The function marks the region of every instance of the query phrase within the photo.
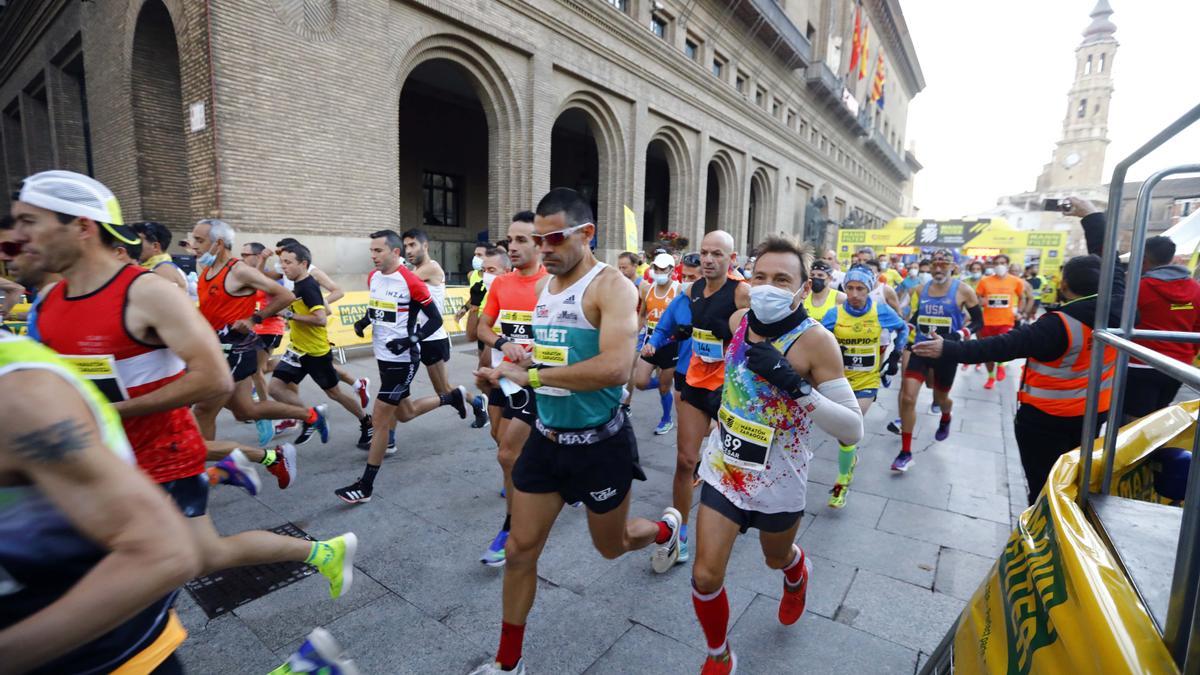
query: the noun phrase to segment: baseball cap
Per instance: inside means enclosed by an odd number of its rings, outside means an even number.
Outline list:
[[[110,190],[100,182],[86,175],[64,170],[52,170],[38,173],[24,179],[17,197],[19,201],[44,209],[77,217],[86,217],[98,223],[118,240],[129,245],[140,243],[140,239],[131,227],[124,225],[118,201]]]
[[[669,254],[665,253],[660,253],[653,258],[652,265],[657,268],[662,269],[674,266],[675,262],[673,257]]]

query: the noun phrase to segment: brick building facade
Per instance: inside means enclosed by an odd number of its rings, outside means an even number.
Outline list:
[[[693,239],[718,226],[733,233],[741,251],[773,231],[829,240],[837,226],[882,223],[901,213],[906,185],[919,165],[904,149],[907,105],[925,83],[897,0],[865,0],[862,5],[871,29],[868,78],[846,78],[855,4],[850,0],[264,0],[246,3],[199,0],[23,0],[0,11],[0,181],[8,188],[32,171],[63,167],[95,175],[118,194],[127,221],[156,218],[182,234],[197,217],[220,216],[235,224],[241,242],[295,235],[310,244],[322,269],[357,280],[368,265],[364,236],[375,229],[425,226],[434,238],[434,253],[452,274],[462,272],[477,236],[497,237],[513,212],[528,208],[552,185],[582,189],[596,205],[600,255],[611,260],[623,246],[623,206],[634,209],[647,243],[669,228]],[[880,109],[865,102],[880,49],[887,69],[886,105]]]

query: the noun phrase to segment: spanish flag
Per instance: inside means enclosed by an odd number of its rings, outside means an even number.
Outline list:
[[[860,54],[862,46],[862,12],[861,5],[856,5],[849,68],[847,73],[852,73],[860,66]]]
[[[860,46],[861,54],[859,60],[859,67],[858,80],[865,79],[867,72],[867,66],[866,64],[869,59],[869,24],[864,19],[862,33],[860,40]]]
[[[871,93],[871,101],[875,103],[882,110],[884,106],[885,78],[885,67],[882,48],[879,50],[875,76]]]

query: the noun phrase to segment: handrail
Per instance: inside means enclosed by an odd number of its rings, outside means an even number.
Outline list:
[[[1200,392],[1200,369],[1181,362],[1149,348],[1131,341],[1114,333],[1105,331],[1096,331],[1092,334],[1097,340],[1137,358],[1145,363]]]

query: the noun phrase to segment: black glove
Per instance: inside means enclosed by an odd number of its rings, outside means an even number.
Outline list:
[[[401,355],[407,352],[411,351],[414,357],[419,357],[419,351],[418,342],[411,336],[406,336],[401,338],[396,338],[385,343],[385,347],[394,354]]]
[[[784,355],[768,342],[764,341],[750,344],[746,351],[746,367],[752,372],[758,375],[774,386],[787,394],[794,399],[810,393],[811,388],[805,380],[796,373]]]
[[[886,363],[884,374],[889,377],[895,376],[898,372],[901,355],[901,350],[897,349],[890,354]]]
[[[468,305],[481,306],[487,291],[486,287],[481,280],[469,288],[469,296]]]
[[[691,324],[678,324],[673,335],[676,340],[681,342],[691,338],[693,327]]]
[[[353,324],[353,328],[356,335],[361,338],[365,336],[365,329],[371,325],[371,318],[370,318],[369,312]]]

